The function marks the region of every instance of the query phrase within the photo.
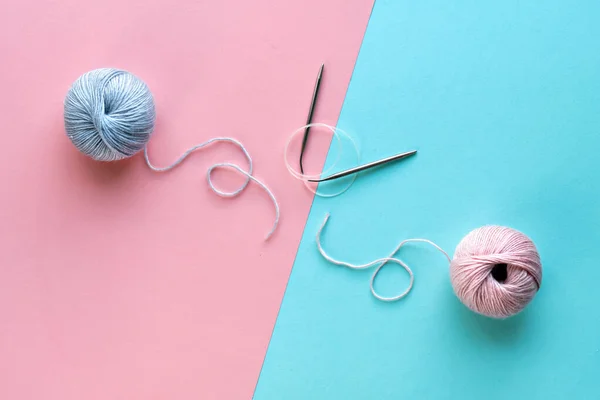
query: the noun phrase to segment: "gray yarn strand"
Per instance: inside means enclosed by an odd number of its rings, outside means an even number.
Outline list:
[[[275,220],[271,230],[270,230],[265,239],[268,240],[276,230],[280,216],[280,212],[279,205],[272,191],[262,182],[252,175],[253,169],[253,164],[252,159],[243,144],[234,138],[224,137],[217,137],[192,147],[187,150],[176,160],[171,164],[165,167],[158,167],[152,164],[149,158],[147,146],[144,149],[144,154],[145,160],[149,168],[157,172],[166,172],[176,167],[184,161],[191,153],[215,143],[220,142],[226,142],[231,143],[240,148],[247,160],[249,167],[248,171],[243,170],[240,166],[232,163],[218,163],[211,166],[207,171],[207,181],[209,186],[214,193],[222,197],[234,197],[240,194],[247,186],[250,181],[253,181],[261,187],[269,196],[274,204],[275,212]],[[245,182],[236,190],[229,192],[218,189],[214,184],[211,177],[214,170],[220,168],[230,168],[240,173],[246,177]]]
[[[153,171],[160,172],[165,172],[174,168],[184,161],[191,153],[217,142],[229,142],[239,147],[243,153],[248,162],[249,167],[247,172],[240,169],[240,171],[247,177],[241,187],[232,192],[225,192],[218,189],[213,185],[210,176],[212,168],[208,170],[208,179],[209,185],[214,192],[223,197],[234,197],[243,191],[251,180],[251,176],[253,172],[253,161],[245,147],[236,139],[225,137],[216,137],[200,144],[194,146],[185,151],[178,159],[171,164],[165,167],[155,167],[150,161],[148,155],[147,146],[144,150],[144,156],[147,164]]]

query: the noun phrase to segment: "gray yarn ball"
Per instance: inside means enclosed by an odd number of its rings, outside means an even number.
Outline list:
[[[148,87],[142,80],[126,71],[109,68],[101,68],[86,73],[79,77],[72,85],[66,96],[64,104],[64,117],[66,133],[73,144],[83,153],[98,161],[114,161],[130,157],[142,150],[150,139],[155,123],[155,107],[153,97]]]

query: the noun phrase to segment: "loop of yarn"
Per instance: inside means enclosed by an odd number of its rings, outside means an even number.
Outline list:
[[[480,314],[495,318],[505,318],[516,314],[523,310],[533,298],[540,288],[542,279],[542,267],[540,257],[534,243],[524,234],[511,228],[498,226],[484,226],[471,232],[458,244],[450,269],[452,285],[457,296],[470,309]],[[504,270],[500,276],[494,273],[494,268],[500,268]]]
[[[290,136],[284,148],[284,160],[286,167],[291,175],[295,178],[302,181],[307,189],[319,197],[335,197],[344,193],[352,186],[358,174],[353,174],[350,178],[349,182],[339,191],[331,194],[319,192],[318,189],[312,189],[310,179],[319,179],[325,175],[328,175],[336,166],[342,154],[342,145],[341,138],[343,137],[349,140],[356,155],[356,161],[358,164],[360,157],[360,153],[357,144],[351,136],[340,128],[335,127],[322,123],[312,123],[301,127],[294,131]],[[300,134],[303,134],[306,129],[312,127],[319,127],[324,128],[332,133],[337,145],[338,150],[336,159],[329,168],[318,174],[310,175],[301,173],[292,166],[288,159],[289,148],[294,139]],[[323,132],[316,130],[311,130],[311,134],[315,132]]]
[[[73,83],[67,94],[64,104],[64,117],[66,134],[78,150],[95,160],[102,161],[116,161],[133,156],[143,149],[146,163],[155,172],[165,172],[171,170],[183,162],[191,153],[217,142],[228,142],[240,148],[248,162],[248,171],[233,163],[218,163],[210,166],[207,172],[208,185],[215,194],[222,197],[234,197],[240,194],[252,180],[259,185],[269,196],[273,202],[275,210],[275,222],[265,239],[269,239],[276,229],[279,221],[280,213],[278,202],[270,189],[263,183],[252,175],[253,171],[252,159],[244,146],[237,139],[226,137],[217,137],[189,148],[173,163],[165,167],[154,166],[149,159],[147,145],[154,129],[156,115],[153,97],[147,85],[140,79],[127,71],[111,68],[101,68],[84,73]],[[231,169],[245,176],[245,182],[237,189],[231,192],[218,189],[212,182],[212,171],[221,168]]]
[[[249,167],[248,171],[243,170],[240,166],[232,163],[217,163],[209,167],[206,175],[208,184],[211,190],[220,197],[230,198],[239,195],[247,186],[250,181],[252,181],[259,185],[268,195],[273,203],[275,211],[275,219],[272,227],[264,239],[268,240],[276,230],[280,217],[280,212],[279,205],[274,195],[268,186],[253,176],[253,162],[247,150],[242,143],[235,139],[226,137],[219,137],[213,138],[207,141],[194,146],[185,151],[178,159],[171,164],[165,167],[158,167],[152,164],[149,158],[147,147],[144,150],[144,154],[145,160],[149,168],[157,172],[166,172],[176,167],[186,159],[191,153],[210,145],[219,142],[229,142],[239,147],[247,159]],[[238,189],[231,191],[225,191],[220,189],[215,186],[212,180],[212,172],[217,169],[231,169],[245,176],[246,179]]]
[[[407,296],[413,287],[414,279],[414,275],[410,267],[402,260],[394,256],[401,248],[410,243],[426,243],[432,246],[444,255],[450,264],[450,258],[446,252],[440,247],[430,240],[417,238],[404,240],[392,251],[388,257],[382,258],[363,264],[354,264],[338,260],[328,255],[323,248],[321,242],[321,234],[325,227],[329,218],[329,214],[327,214],[323,222],[316,235],[316,241],[319,252],[323,258],[333,264],[356,270],[366,269],[377,265],[370,281],[370,290],[373,296],[379,300],[387,302],[391,302],[399,300]],[[410,280],[408,287],[401,293],[395,296],[389,297],[382,296],[375,290],[374,285],[377,275],[387,263],[394,263],[402,267],[408,273]]]

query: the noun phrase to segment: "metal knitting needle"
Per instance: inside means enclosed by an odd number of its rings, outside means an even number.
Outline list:
[[[322,64],[319,70],[316,81],[310,106],[306,124],[307,125],[311,124],[313,115],[320,86],[322,74],[324,68],[324,64]],[[300,170],[302,174],[304,174],[303,165],[303,158],[308,138],[310,127],[307,127],[304,133],[301,148],[299,164],[300,162]]]
[[[307,180],[310,182],[323,182],[332,180],[347,176],[362,171],[373,168],[377,166],[391,162],[395,160],[399,160],[413,155],[417,153],[417,149],[409,152],[402,153],[392,156],[376,161],[356,167],[337,173],[331,175],[327,177],[319,179],[313,179]]]

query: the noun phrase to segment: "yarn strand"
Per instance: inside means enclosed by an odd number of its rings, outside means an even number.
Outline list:
[[[225,137],[217,137],[191,147],[172,163],[164,167],[158,167],[152,164],[148,155],[148,147],[144,146],[144,158],[149,168],[156,172],[166,172],[171,170],[179,165],[189,156],[194,152],[198,150],[219,142],[224,142],[231,143],[240,148],[248,162],[248,171],[246,171],[236,164],[230,163],[218,163],[210,166],[207,172],[207,181],[210,188],[215,194],[221,197],[228,198],[237,196],[246,188],[250,181],[253,181],[265,191],[273,202],[275,211],[275,220],[271,229],[266,236],[265,240],[269,239],[275,231],[278,225],[280,214],[279,204],[271,190],[262,182],[253,176],[253,164],[251,156],[241,142],[233,138]],[[246,178],[244,183],[237,189],[231,192],[222,190],[216,187],[212,180],[212,172],[218,168],[225,169],[233,169],[241,174]]]
[[[357,177],[357,174],[353,174],[347,184],[338,191],[333,193],[321,193],[316,189],[311,187],[310,179],[319,179],[325,175],[329,174],[336,166],[340,158],[342,151],[342,137],[346,138],[350,143],[354,151],[357,165],[360,159],[360,152],[358,146],[353,138],[347,133],[341,129],[324,123],[311,123],[295,130],[289,137],[284,149],[284,162],[290,174],[296,179],[302,181],[308,190],[317,196],[327,198],[339,196],[347,191],[353,184]],[[338,150],[336,158],[332,165],[327,169],[318,174],[305,174],[295,169],[290,162],[288,154],[290,146],[296,137],[304,133],[307,128],[323,128],[330,131],[333,135],[332,140],[335,138]],[[322,131],[312,129],[312,134]]]
[[[403,240],[388,257],[381,258],[364,264],[354,264],[338,260],[327,254],[321,243],[321,235],[330,217],[329,212],[325,217],[316,235],[316,242],[319,252],[324,259],[333,264],[346,267],[351,269],[358,270],[367,269],[377,265],[370,281],[370,290],[373,296],[379,300],[386,302],[391,302],[399,300],[408,295],[412,288],[414,283],[414,275],[410,267],[402,260],[394,256],[400,249],[409,243],[426,243],[431,245],[445,256],[449,263],[451,262],[449,255],[439,246],[430,240],[417,238]],[[382,296],[375,290],[374,285],[377,275],[385,265],[390,262],[397,264],[403,268],[408,273],[410,280],[408,287],[405,291],[395,296],[389,297]]]

